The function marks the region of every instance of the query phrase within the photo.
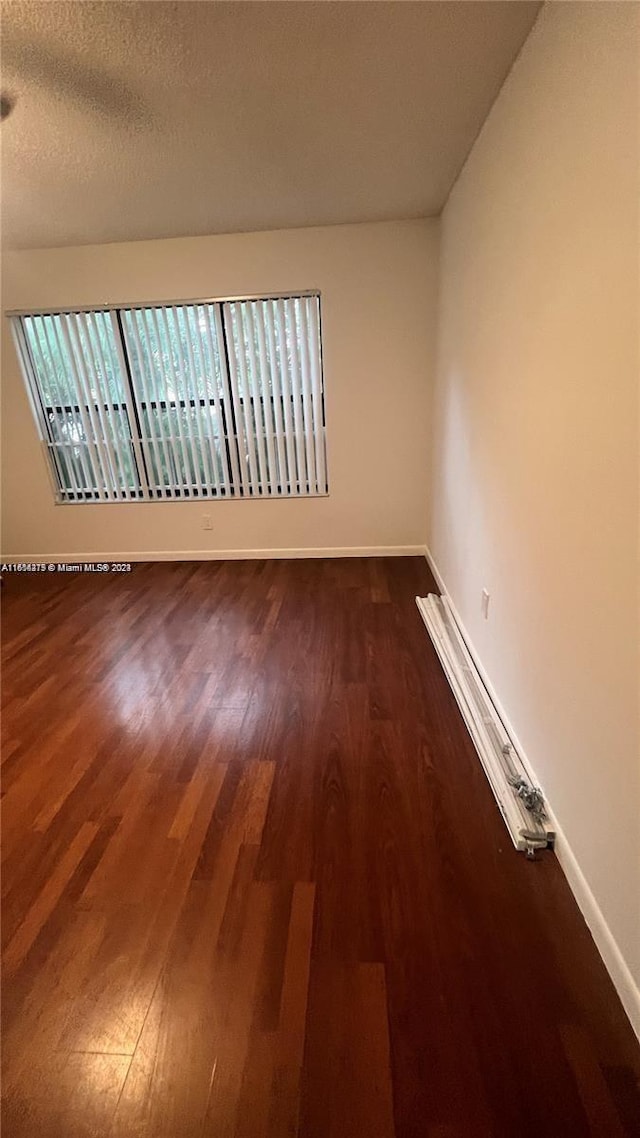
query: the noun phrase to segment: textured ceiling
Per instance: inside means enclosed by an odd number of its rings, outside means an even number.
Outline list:
[[[9,0],[2,5],[2,87],[17,101],[2,129],[3,238],[8,247],[33,247],[291,227],[423,216],[438,213],[500,86],[537,13],[539,4],[523,2],[195,2],[85,2]]]

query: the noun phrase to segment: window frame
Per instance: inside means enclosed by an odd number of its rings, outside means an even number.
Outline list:
[[[326,391],[323,344],[322,297],[320,288],[267,293],[171,300],[165,299],[6,310],[5,315],[10,321],[13,338],[56,505],[112,505],[187,502],[292,500],[329,497]],[[308,489],[294,492],[279,485],[278,492],[265,492],[260,480],[246,491],[241,477],[236,483],[230,476],[228,490],[207,485],[184,492],[175,481],[159,494],[145,462],[140,410],[176,408],[220,407],[222,431],[220,437],[227,452],[228,469],[231,476],[230,446],[238,445],[237,408],[245,403],[246,393],[217,391],[215,397],[180,398],[168,403],[163,399],[147,399],[142,389],[135,384],[122,313],[148,310],[210,306],[218,308],[224,328],[224,305],[301,300],[306,298],[317,299],[317,320],[321,423],[321,444],[324,457],[324,489],[311,489],[307,476]],[[57,409],[81,416],[90,409],[85,404],[45,404],[37,367],[23,322],[23,318],[85,315],[93,313],[110,313],[117,328],[117,348],[125,390],[125,400],[103,405],[125,417],[138,489],[122,490],[119,497],[99,496],[99,492],[87,489],[82,497],[75,496],[62,474],[50,417]],[[231,382],[227,338],[225,329],[224,348],[227,388]],[[256,397],[249,392],[249,404],[252,408]],[[292,390],[287,400],[292,403],[296,397]],[[262,392],[258,402],[264,407],[265,401]],[[97,436],[93,433],[91,441],[95,448]],[[284,416],[285,397],[280,394]],[[294,433],[295,446],[299,446],[298,435]],[[276,401],[272,392],[270,401],[274,407]]]

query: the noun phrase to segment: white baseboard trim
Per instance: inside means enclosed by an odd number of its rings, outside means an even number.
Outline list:
[[[636,983],[615,939],[583,873],[571,847],[551,810],[549,810],[550,818],[556,832],[555,852],[575,898],[589,928],[597,948],[619,996],[621,1002],[636,1035],[640,1042],[640,989]]]
[[[636,983],[561,826],[549,802],[545,797],[550,823],[556,834],[555,851],[557,858],[591,933],[597,948],[610,976],[635,1033],[640,1041],[640,989]],[[458,612],[447,589],[441,573],[429,549],[425,547],[424,554],[441,594],[446,595],[457,624],[469,651],[498,713],[514,742],[526,768],[530,779],[536,785],[541,785],[529,761],[461,620]]]
[[[221,560],[255,560],[316,558],[389,557],[424,556],[425,550],[424,545],[403,546],[335,547],[272,549],[193,550],[177,551],[100,552],[57,554],[14,554],[0,555],[0,563],[5,564],[73,564],[115,562],[200,561]]]

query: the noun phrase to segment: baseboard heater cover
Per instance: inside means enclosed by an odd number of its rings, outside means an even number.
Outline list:
[[[446,597],[430,594],[424,598],[416,597],[416,602],[475,746],[508,830],[516,848],[533,858],[537,849],[553,847],[555,835],[548,823],[541,791],[531,784],[522,760],[493,703],[470,654]]]

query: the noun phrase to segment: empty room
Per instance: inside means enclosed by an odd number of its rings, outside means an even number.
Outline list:
[[[611,0],[419,0],[1,0],[2,432],[2,1127],[7,1138],[639,1138],[640,1120],[640,3]]]

